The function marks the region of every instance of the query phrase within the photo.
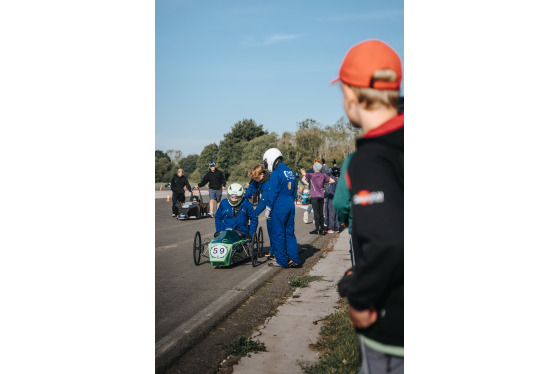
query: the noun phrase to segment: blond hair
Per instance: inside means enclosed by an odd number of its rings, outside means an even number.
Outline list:
[[[365,103],[365,109],[370,110],[378,109],[382,107],[392,108],[397,108],[399,104],[400,90],[379,90],[371,88],[354,87],[341,82],[341,85],[345,85],[354,91],[357,96],[359,103]],[[384,81],[393,82],[397,80],[397,73],[389,69],[377,70],[373,75],[373,79],[377,81]]]
[[[248,173],[248,177],[252,179],[254,179],[264,172],[264,166],[260,164],[256,164],[253,168],[252,167]]]

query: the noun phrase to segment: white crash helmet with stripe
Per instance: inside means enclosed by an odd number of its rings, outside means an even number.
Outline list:
[[[279,163],[283,162],[283,157],[281,152],[276,148],[270,148],[264,153],[263,158],[263,162],[266,169],[267,167],[270,172],[271,172],[277,167]]]

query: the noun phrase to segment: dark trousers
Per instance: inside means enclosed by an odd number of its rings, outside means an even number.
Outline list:
[[[324,229],[324,198],[312,197],[311,199],[311,203],[314,213],[314,217],[316,229],[319,231],[323,231]]]
[[[185,193],[176,193],[174,192],[172,196],[172,210],[173,214],[177,215],[178,213],[178,207],[175,205],[179,202],[180,203],[184,203],[185,201]]]
[[[338,231],[339,229],[339,225],[337,215],[334,209],[333,202],[333,198],[331,197],[326,197],[325,200],[325,223],[327,227],[328,230]]]

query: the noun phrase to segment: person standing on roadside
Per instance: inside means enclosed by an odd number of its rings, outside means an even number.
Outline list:
[[[192,189],[187,179],[183,174],[183,169],[178,169],[177,174],[172,178],[171,185],[171,189],[173,193],[172,198],[172,217],[176,217],[178,213],[177,203],[181,203],[181,204],[185,202],[185,191],[187,190],[192,193]]]
[[[203,178],[201,182],[196,185],[195,188],[200,188],[208,183],[209,187],[209,215],[213,217],[215,212],[219,207],[222,195],[222,191],[225,190],[226,182],[224,174],[217,168],[214,162],[209,162],[209,170]],[[215,201],[217,203],[216,210],[213,209]]]
[[[346,182],[346,178],[342,176],[338,181],[336,190],[333,199],[333,205],[340,227],[341,232],[345,226],[347,228],[350,235],[352,234],[352,225],[351,196]],[[354,153],[350,153],[343,162],[342,167],[340,171],[340,175],[345,176],[350,161]]]
[[[295,214],[295,201],[297,190],[295,173],[290,169],[286,165],[283,161],[283,157],[280,151],[275,148],[270,148],[263,154],[263,164],[271,173],[270,182],[270,187],[265,210],[265,218],[271,222],[268,226],[271,245],[274,249],[276,261],[269,263],[269,266],[273,266],[285,268],[292,267],[301,267],[301,262],[298,252],[297,240],[295,234],[295,224],[294,220]]]
[[[333,201],[337,186],[340,174],[340,169],[336,166],[334,166],[330,169],[328,169],[328,173],[325,172],[325,174],[332,178],[336,182],[332,183],[328,183],[325,188],[325,224],[328,233],[332,233],[339,232],[339,224],[337,215],[333,205]],[[322,167],[325,168],[326,164]]]
[[[313,173],[306,173],[303,167],[300,171],[308,181],[309,179],[311,203],[313,210],[316,229],[310,232],[310,234],[314,234],[325,235],[326,233],[324,227],[324,197],[325,191],[323,187],[325,183],[334,183],[334,180],[321,172],[322,168],[320,162],[315,162],[313,166]]]
[[[256,216],[258,217],[265,209],[269,201],[270,183],[270,179],[271,173],[260,164],[258,164],[251,168],[248,175],[252,180],[244,195],[248,199],[252,198],[255,195],[260,195],[259,201],[255,209]],[[270,259],[274,259],[274,254],[275,252],[271,242],[270,251],[268,257]],[[266,220],[268,236],[270,240],[270,234],[271,230],[270,225],[270,220]]]
[[[347,293],[350,317],[360,336],[362,344],[362,361],[360,373],[404,373],[404,155],[404,113],[399,114],[398,110],[402,75],[401,61],[397,53],[384,42],[377,40],[367,40],[352,47],[345,56],[338,77],[332,83],[339,81],[343,96],[343,106],[350,122],[354,127],[361,128],[364,136],[356,141],[356,150],[349,162],[347,171],[344,176],[351,196],[352,238],[355,266],[348,280]]]

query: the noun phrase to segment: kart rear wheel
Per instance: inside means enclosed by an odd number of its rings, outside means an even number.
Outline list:
[[[264,239],[263,231],[262,227],[259,227],[257,241],[258,241],[259,253],[259,257],[263,257]]]
[[[199,206],[197,208],[197,215],[196,215],[198,220],[200,220],[201,216],[201,207],[199,203]]]
[[[251,245],[251,258],[253,267],[256,267],[258,263],[259,252],[259,248],[257,236],[255,234],[252,238]]]
[[[200,264],[200,260],[202,249],[202,245],[200,232],[198,230],[195,234],[193,245],[193,256],[195,265],[199,265]]]

